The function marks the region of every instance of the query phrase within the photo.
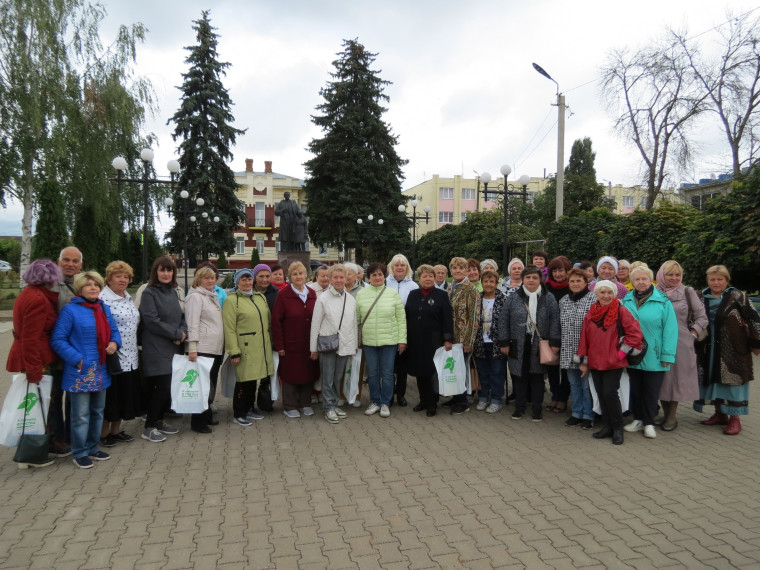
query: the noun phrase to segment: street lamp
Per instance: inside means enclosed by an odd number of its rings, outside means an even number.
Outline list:
[[[506,273],[508,270],[509,257],[508,238],[508,202],[509,196],[522,196],[524,204],[527,202],[527,186],[530,182],[530,176],[524,174],[517,180],[522,189],[518,191],[517,186],[508,183],[508,176],[512,170],[508,164],[504,164],[500,169],[505,182],[496,185],[495,189],[489,189],[489,184],[492,178],[489,172],[483,172],[480,176],[478,184],[478,193],[483,193],[483,198],[485,202],[491,200],[492,196],[500,197],[504,212],[503,239],[503,268]],[[480,182],[483,183],[484,189],[480,190]]]
[[[367,221],[366,225],[362,218],[357,219],[358,228],[359,232],[369,232],[369,246],[368,253],[371,257],[372,249],[372,236],[374,232],[382,230],[382,227],[384,223],[384,219],[378,219],[376,225],[371,225],[374,219],[374,215],[370,214],[367,217]]]
[[[148,220],[150,213],[150,209],[149,188],[151,184],[166,184],[167,181],[156,178],[149,178],[149,165],[153,161],[154,155],[153,149],[145,148],[140,152],[140,157],[143,162],[144,169],[142,178],[124,178],[123,174],[126,169],[128,164],[125,158],[120,156],[115,157],[111,163],[112,167],[117,170],[117,175],[116,179],[118,192],[121,194],[121,186],[123,182],[136,183],[142,183],[143,187],[143,234],[142,271],[143,279],[148,280]],[[176,175],[179,173],[180,165],[177,160],[171,160],[166,164],[171,176],[170,181],[172,192],[174,188]]]
[[[558,126],[557,170],[555,179],[556,183],[556,198],[555,219],[559,219],[563,214],[563,196],[564,174],[564,142],[565,120],[565,113],[566,107],[564,94],[560,93],[558,83],[542,67],[533,62],[534,69],[540,74],[555,83],[557,90]]]
[[[431,207],[427,205],[423,207],[425,214],[424,216],[416,214],[416,209],[418,202],[416,198],[411,201],[413,212],[411,215],[407,214],[404,216],[412,222],[413,238],[413,254],[412,265],[416,265],[416,229],[419,221],[424,220],[427,225],[429,222],[429,214]],[[398,206],[398,212],[405,213],[406,207],[404,204]]]
[[[196,216],[192,215],[195,210],[186,207],[183,209],[176,208],[172,211],[175,218],[175,226],[176,224],[176,215],[181,213],[183,220],[183,229],[184,237],[183,250],[182,254],[183,258],[185,289],[186,293],[188,289],[188,227],[187,225],[188,221],[193,222],[197,220]],[[171,209],[174,204],[174,200],[170,197],[163,200],[167,208]],[[180,195],[183,201],[189,199],[189,194],[187,190],[181,190]],[[195,203],[198,207],[202,207],[205,203],[204,198],[196,198]],[[205,218],[209,215],[203,211],[202,216]]]

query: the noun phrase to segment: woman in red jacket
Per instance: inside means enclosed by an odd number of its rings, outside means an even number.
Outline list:
[[[29,383],[39,383],[48,366],[58,359],[50,345],[50,336],[57,317],[58,293],[52,289],[64,280],[61,271],[53,261],[46,259],[33,261],[23,274],[23,279],[29,286],[22,290],[14,304],[13,313],[13,343],[10,350],[6,366],[7,371],[16,373],[24,372]],[[38,463],[19,464],[21,468],[29,467],[44,467],[53,463],[52,458]],[[63,452],[68,455],[72,452],[68,449]]]
[[[583,322],[580,341],[575,359],[584,377],[591,371],[594,384],[601,406],[603,427],[592,436],[598,439],[612,436],[613,444],[618,445],[623,444],[623,422],[621,404],[618,392],[623,369],[628,366],[627,355],[632,354],[640,354],[642,347],[643,337],[639,324],[627,309],[616,299],[617,289],[615,284],[607,280],[596,282],[594,292],[598,300],[593,303]],[[622,343],[618,330],[618,322],[623,332]]]
[[[280,357],[277,373],[282,383],[282,398],[285,416],[296,419],[302,414],[308,416],[313,415],[314,411],[310,406],[313,386],[319,376],[319,363],[310,359],[310,333],[312,316],[317,297],[314,290],[305,286],[306,270],[301,261],[289,264],[288,271],[289,284],[279,291],[273,308],[272,319],[273,344]]]

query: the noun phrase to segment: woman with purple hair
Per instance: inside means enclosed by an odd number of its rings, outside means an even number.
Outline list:
[[[6,366],[7,371],[15,373],[21,372],[26,373],[28,383],[39,383],[47,368],[58,359],[50,344],[50,338],[57,316],[58,292],[52,290],[63,280],[63,276],[56,263],[48,259],[40,259],[31,263],[22,276],[28,287],[22,290],[14,304],[13,313],[13,340]],[[19,463],[19,468],[24,469],[31,467],[43,467],[53,464],[53,460],[49,458],[36,463]]]

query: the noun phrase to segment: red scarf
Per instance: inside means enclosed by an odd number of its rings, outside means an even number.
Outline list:
[[[83,299],[81,305],[89,308],[93,310],[96,327],[96,334],[98,351],[100,356],[100,364],[104,364],[106,359],[106,349],[110,341],[111,329],[101,303],[91,303]]]
[[[546,284],[551,286],[553,289],[557,290],[561,290],[567,288],[569,285],[569,280],[566,280],[561,282],[557,282],[551,279],[547,279]]]
[[[618,316],[618,311],[620,304],[617,299],[613,299],[613,301],[604,307],[597,301],[593,303],[589,310],[588,314],[591,321],[606,330],[607,328],[616,323]]]
[[[423,295],[425,297],[431,293],[433,291],[434,287],[428,289],[422,288],[420,288],[421,292]]]

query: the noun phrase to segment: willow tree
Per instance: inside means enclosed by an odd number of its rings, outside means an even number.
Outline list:
[[[113,226],[114,238],[99,248],[109,250],[116,246],[124,219],[130,219],[122,204],[129,202],[130,194],[116,195],[107,186],[111,158],[117,154],[127,154],[137,146],[139,128],[144,118],[144,105],[152,106],[150,85],[132,74],[136,44],[144,39],[145,28],[139,24],[121,27],[113,44],[103,47],[98,28],[105,15],[104,7],[81,0],[4,0],[0,7],[0,198],[5,207],[7,197],[23,205],[21,271],[30,261],[32,238],[32,219],[40,183],[50,179],[58,181],[66,198],[69,227],[80,205],[87,203],[97,209],[108,205],[111,213],[101,218],[83,219],[84,224]]]

